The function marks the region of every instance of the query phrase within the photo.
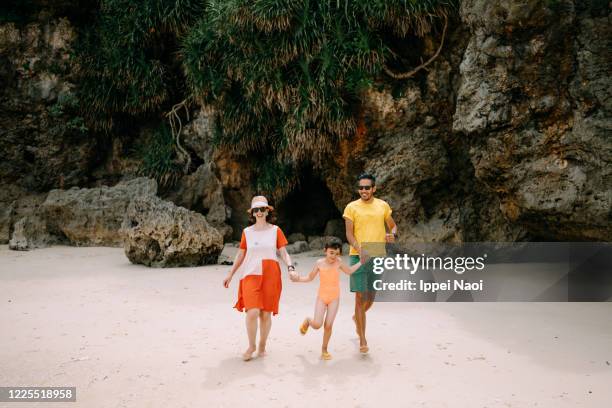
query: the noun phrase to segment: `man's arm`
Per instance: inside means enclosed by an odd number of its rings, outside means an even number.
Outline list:
[[[353,222],[349,219],[345,217],[344,219],[345,221],[346,235],[348,243],[358,252],[361,252],[361,249],[354,235],[354,226]]]
[[[385,222],[390,233],[386,234],[387,239],[385,240],[388,242],[394,242],[397,235],[397,225],[393,219],[391,215],[389,215],[385,221]]]

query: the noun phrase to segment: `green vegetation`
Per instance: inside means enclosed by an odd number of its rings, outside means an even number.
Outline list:
[[[192,22],[192,18],[199,16],[202,10],[202,2],[194,0],[101,0],[99,17],[89,29],[83,30],[78,48],[79,62],[82,71],[81,98],[89,120],[95,129],[110,131],[117,120],[123,117],[140,117],[147,114],[159,113],[173,92],[173,88],[178,85],[172,69],[172,53],[176,51],[171,45],[176,42],[176,37],[182,35]]]
[[[82,34],[78,53],[82,76],[80,98],[89,126],[97,130],[112,131],[119,123],[154,118],[165,120],[164,113],[181,100],[193,101],[214,106],[218,113],[218,130],[215,141],[219,146],[241,154],[247,154],[262,165],[256,188],[269,192],[287,191],[296,182],[297,168],[304,165],[318,166],[332,155],[339,141],[354,135],[361,94],[385,73],[392,76],[385,63],[398,60],[390,46],[390,42],[431,33],[440,37],[442,22],[457,6],[457,0],[212,0],[101,0],[99,16]],[[171,181],[174,170],[167,150],[172,136],[155,145],[157,150],[149,159],[146,172]]]
[[[79,116],[79,102],[75,95],[71,93],[61,94],[55,104],[50,106],[47,110],[50,116],[55,119],[61,124],[59,127],[62,132],[72,132],[83,135],[83,134],[87,133],[88,129],[82,116]],[[60,120],[60,118],[66,120]]]
[[[160,188],[172,187],[178,180],[182,174],[181,167],[177,160],[176,151],[174,148],[174,139],[168,126],[162,125],[153,132],[145,143],[137,149],[137,153],[142,161],[142,166],[139,170],[138,174],[142,176],[146,176],[156,180]]]
[[[452,1],[404,0],[320,1],[298,0],[219,0],[209,2],[205,14],[191,30],[183,43],[183,61],[190,93],[202,103],[212,104],[218,108],[221,131],[217,140],[220,145],[240,153],[262,153],[284,170],[275,184],[279,188],[291,184],[291,168],[306,162],[316,166],[332,155],[339,140],[355,133],[355,113],[359,108],[360,92],[373,84],[391,55],[387,39],[392,35],[402,38],[411,35],[421,36],[431,31],[433,23],[449,13],[456,4]],[[267,180],[271,177],[265,170],[260,178]],[[260,186],[268,185],[267,181],[259,181]]]

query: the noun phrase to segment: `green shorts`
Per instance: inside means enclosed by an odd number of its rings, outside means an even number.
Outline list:
[[[381,277],[373,272],[373,258],[370,258],[367,262],[350,275],[350,292],[376,292],[372,283],[376,280]],[[357,264],[359,261],[359,255],[349,255],[349,262],[351,266]]]

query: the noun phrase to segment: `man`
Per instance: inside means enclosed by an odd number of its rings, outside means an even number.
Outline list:
[[[351,202],[346,206],[343,216],[345,222],[347,239],[351,247],[350,252],[350,261],[351,265],[355,264],[360,261],[364,261],[365,255],[378,256],[385,256],[384,246],[386,242],[394,242],[397,235],[397,226],[391,215],[392,211],[388,203],[373,196],[376,191],[375,176],[365,173],[358,176],[358,191],[360,198]],[[366,312],[373,305],[375,293],[371,284],[376,278],[372,269],[372,262],[369,261],[350,276],[350,290],[355,293],[355,312],[353,319],[356,325],[356,330],[360,340],[360,352],[364,354],[369,350],[365,334],[366,324]]]

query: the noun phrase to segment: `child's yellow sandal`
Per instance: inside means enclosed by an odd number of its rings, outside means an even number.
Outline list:
[[[304,335],[305,335],[309,327],[309,324],[308,319],[305,319],[303,323],[301,325],[299,329],[301,334]]]
[[[330,360],[332,359],[332,355],[328,352],[322,352],[321,358],[324,360]]]

